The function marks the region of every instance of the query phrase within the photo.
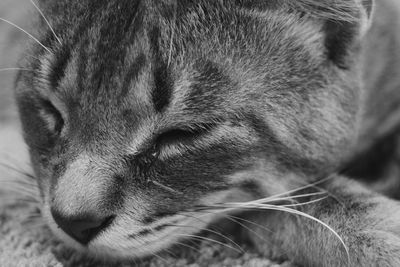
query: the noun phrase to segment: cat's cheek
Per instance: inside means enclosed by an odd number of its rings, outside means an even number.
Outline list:
[[[51,173],[45,166],[48,166],[45,164],[43,164],[43,160],[39,154],[32,151],[30,151],[30,156],[35,177],[36,181],[42,201],[43,201],[45,197],[49,194],[50,186],[49,179],[50,181]]]
[[[98,258],[103,258],[107,260],[114,259],[132,259],[141,258],[153,255],[156,253],[169,248],[182,240],[198,233],[199,229],[203,229],[210,223],[214,221],[215,216],[211,213],[205,214],[202,212],[198,214],[194,213],[188,214],[177,214],[159,221],[154,222],[155,225],[144,224],[139,227],[137,222],[129,220],[123,215],[118,218],[110,228],[95,239],[88,245],[89,253]],[[154,226],[158,225],[162,227]]]
[[[230,188],[232,189],[225,190],[218,192],[214,192],[210,194],[208,194],[199,200],[199,204],[201,205],[208,206],[216,205],[220,203],[239,202],[244,202],[253,200],[254,198],[251,193],[241,189],[242,188]]]

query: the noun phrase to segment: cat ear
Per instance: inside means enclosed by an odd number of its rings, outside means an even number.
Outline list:
[[[327,20],[325,25],[326,39],[325,43],[328,53],[328,58],[337,65],[342,68],[346,68],[347,66],[349,55],[355,48],[359,47],[361,41],[370,28],[372,20],[374,7],[374,0],[351,0],[354,8],[351,12],[351,19],[346,19],[342,20],[340,19]]]
[[[370,28],[373,15],[374,4],[374,0],[231,0],[242,8],[246,9],[263,11],[268,10],[283,10],[292,13],[293,11],[317,19],[317,24],[324,23],[323,29],[326,36],[325,41],[325,46],[327,50],[327,55],[328,59],[340,67],[345,68],[349,65],[348,62],[351,58],[350,53],[359,46],[360,42]]]

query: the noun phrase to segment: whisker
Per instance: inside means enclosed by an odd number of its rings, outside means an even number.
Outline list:
[[[39,212],[38,214],[38,211],[34,210],[36,211],[31,210],[28,215],[22,216],[18,219],[21,221],[21,224],[34,223],[38,225],[46,225],[46,224],[43,218]]]
[[[7,180],[0,180],[0,183],[3,184],[8,185],[12,185],[14,189],[15,188],[19,188],[23,189],[27,191],[34,192],[38,192],[35,190],[36,188],[35,185],[27,183],[21,181]],[[35,187],[35,188],[31,188],[31,187]]]
[[[25,52],[21,54],[25,57],[29,57],[34,59],[38,61],[42,60],[38,57],[30,54],[26,52]]]
[[[340,199],[340,197],[336,195],[329,191],[325,190],[326,193],[328,196],[329,197],[333,199],[339,204],[343,207],[347,206],[346,205],[342,199]],[[321,188],[315,185],[316,186],[312,186],[315,188],[319,190],[324,190],[324,189]]]
[[[251,224],[260,228],[268,232],[271,232],[272,234],[272,230],[265,227],[261,225],[246,219],[238,217],[231,215],[226,214],[224,217],[225,217],[231,221],[239,225],[248,231],[252,233],[259,238],[265,242],[265,243],[272,244],[272,242],[256,232],[256,231],[252,229],[243,223],[239,222],[241,221]],[[287,254],[287,250],[283,248],[283,252],[276,256],[280,257]]]
[[[245,208],[255,208],[267,206],[272,205],[272,206],[281,207],[292,207],[303,206],[309,204],[310,204],[321,201],[327,198],[327,197],[328,196],[324,197],[313,200],[310,201],[293,204],[276,204],[260,203],[256,203],[250,204],[247,206],[242,206]],[[236,204],[243,204],[241,203],[228,203],[229,205]],[[239,208],[241,208],[241,206],[236,207]],[[227,204],[222,204],[225,205]]]
[[[168,253],[168,256],[171,256],[175,258],[178,258],[177,254],[172,251],[170,250],[172,249],[166,249],[166,248],[162,250],[159,252],[159,254]]]
[[[14,71],[18,70],[23,71],[33,71],[31,72],[35,71],[30,69],[24,68],[11,67],[9,68],[0,68],[0,72],[10,71]]]
[[[4,180],[5,181],[17,181],[24,184],[28,184],[32,186],[37,186],[37,183],[35,177],[29,173],[22,170],[15,169],[11,168],[11,167],[7,169],[5,168],[1,169],[1,164],[0,165],[0,170],[2,170],[6,176],[7,175],[8,176],[7,178],[3,177],[0,177],[0,181]]]
[[[182,242],[177,241],[173,242],[179,245],[181,245],[188,248],[193,250],[197,252],[200,252],[200,249],[190,245],[184,243]]]
[[[36,220],[41,221],[43,218],[41,214],[36,212],[32,212],[32,213],[25,217],[25,219],[30,220],[28,219],[32,219]]]
[[[170,224],[172,226],[181,227],[194,228],[198,230],[205,231],[215,234],[227,240],[237,247],[240,251],[241,253],[245,253],[245,252],[239,244],[238,244],[230,238],[223,234],[219,232],[209,229],[205,228],[205,229],[193,226],[188,225]]]
[[[6,163],[2,162],[0,162],[0,166],[4,167],[5,168],[13,171],[19,174],[21,174],[28,178],[35,180],[36,180],[36,177],[29,173],[12,166]]]
[[[139,266],[137,260],[138,259],[133,258],[133,261],[135,265],[135,267],[140,266],[141,263],[142,265],[142,261],[139,261]]]
[[[301,216],[307,218],[316,222],[324,227],[334,234],[334,235],[340,242],[344,248],[346,252],[348,258],[348,262],[350,262],[350,255],[349,250],[347,246],[341,237],[334,229],[324,222],[315,217],[308,214],[304,212],[298,211],[298,210],[286,207],[267,204],[253,204],[245,205],[246,203],[235,203],[231,205],[231,203],[225,203],[225,208],[218,211],[219,213],[221,212],[225,212],[235,210],[239,208],[244,209],[251,209],[272,210],[286,212],[292,214]],[[240,204],[241,205],[236,205],[236,204]]]
[[[311,197],[314,196],[324,195],[327,193],[323,192],[317,192],[313,193],[303,194],[291,196],[286,197],[276,198],[269,197],[255,200],[250,202],[245,202],[248,203],[256,203],[254,204],[260,203],[264,203],[282,201],[288,201],[292,200],[294,201],[299,198]]]
[[[31,181],[22,179],[24,178],[16,177],[10,177],[8,178],[0,178],[0,183],[8,184],[17,186],[21,186],[27,189],[32,189],[36,191],[37,188],[38,190],[38,186],[35,182]]]
[[[143,246],[146,246],[147,245],[146,241],[140,238],[136,239],[135,240]],[[169,256],[177,257],[176,256],[174,253],[167,249],[163,249],[162,252],[164,251],[165,252],[169,254]],[[157,254],[155,253],[150,253],[154,256],[160,258],[160,259],[165,261],[166,263],[167,261]],[[149,233],[153,235],[156,236],[154,232]],[[137,247],[133,249],[138,249]]]
[[[41,203],[40,199],[38,195],[34,195],[34,193],[30,191],[26,191],[21,188],[5,188],[8,190],[3,190],[2,188],[2,192],[5,192],[6,196],[5,196],[1,198],[5,200],[7,199],[11,201],[19,201],[28,203],[37,204]],[[14,193],[14,195],[9,194],[11,193]]]
[[[238,205],[238,206],[242,205],[246,206],[255,205],[263,205],[268,204],[286,207],[293,206],[299,206],[307,204],[310,204],[327,198],[327,196],[313,200],[305,202],[299,202],[294,199],[299,198],[314,196],[317,196],[325,193],[319,192],[321,193],[314,193],[301,195],[290,197],[273,199],[266,202],[264,200],[266,199],[261,199],[254,201],[242,203],[240,202],[237,203],[233,202],[228,204],[233,205]],[[286,201],[290,201],[293,200],[297,204],[284,204],[278,205],[280,204],[272,204],[272,202],[275,202],[280,201],[278,202]]]
[[[227,215],[229,214],[226,215],[224,216],[231,220],[234,220],[234,222],[237,222],[237,220],[240,220],[251,224],[261,228],[269,232],[272,232],[272,230],[265,227],[261,225],[256,223],[249,220],[247,220],[243,218],[231,215]],[[243,226],[244,225],[239,222],[238,223]],[[250,228],[245,228],[248,229]]]
[[[246,219],[231,215],[227,214],[226,214],[222,216],[233,222],[238,224],[249,231],[253,233],[261,239],[267,242],[268,243],[272,243],[268,240],[267,240],[263,237],[247,226],[240,222],[238,221],[240,220],[250,224],[254,225],[263,229],[269,232],[272,232],[272,230],[265,227],[261,225]],[[209,211],[201,211],[203,212],[210,213]]]
[[[17,158],[15,158],[15,155],[10,153],[5,152],[3,151],[0,155],[3,159],[7,159],[9,162],[8,164],[12,163],[23,164],[30,167],[31,165],[29,159],[28,161],[26,160],[21,161]],[[7,164],[8,163],[2,162],[5,164]],[[11,166],[10,164],[9,166]]]
[[[296,192],[313,187],[314,187],[319,184],[324,182],[335,177],[336,173],[333,173],[325,178],[317,181],[318,182],[311,183],[288,191],[271,196],[268,198],[273,198],[282,196],[289,195]],[[328,193],[326,190],[323,190],[323,192]]]
[[[153,180],[150,180],[148,181],[159,187],[165,190],[175,194],[183,194],[183,193],[174,189],[170,187],[165,185]]]
[[[27,198],[30,198],[35,201],[40,202],[40,198],[38,194],[38,191],[33,189],[27,188],[26,187],[19,184],[16,184],[12,182],[2,181],[0,181],[1,182],[3,182],[0,184],[10,185],[7,187],[2,189],[3,192],[7,192],[8,193],[13,192],[20,196]]]
[[[8,186],[1,189],[13,189],[11,188],[18,189],[22,189],[22,190],[31,192],[33,193],[34,191],[36,195],[37,190],[36,190],[37,188],[30,184],[18,181],[10,181],[0,180],[0,184],[3,185]],[[30,188],[33,187],[35,188]]]
[[[0,178],[0,183],[14,183],[12,184],[27,186],[36,188],[38,187],[36,183],[34,181],[26,180],[22,178],[17,176],[18,177]]]
[[[38,204],[38,202],[37,200],[32,198],[30,200],[30,198],[26,196],[25,198],[15,198],[8,196],[3,196],[1,197],[2,201],[9,201],[25,203],[30,204]]]
[[[30,195],[30,194],[25,192],[21,192],[17,190],[12,190],[12,189],[8,191],[8,193],[13,192],[17,194],[19,196],[14,197],[8,196],[1,199],[6,200],[16,202],[14,201],[19,202],[21,198],[22,200],[21,202],[34,205],[39,204],[41,203],[39,198],[35,196]]]
[[[159,254],[155,252],[151,252],[151,254],[161,260],[165,263],[167,263],[167,260],[159,255]]]
[[[45,16],[42,11],[33,0],[30,0],[30,1],[34,6],[40,14],[47,24],[52,32],[54,36],[59,43],[59,44],[63,44],[62,43],[60,39],[56,33],[55,32],[53,28],[50,23]]]
[[[177,11],[177,7],[178,3],[176,2],[179,0],[176,0],[174,3],[174,18],[173,16],[174,25],[171,30],[171,34],[169,48],[168,64],[166,65],[169,67],[171,62],[172,56],[173,42],[176,29]]]
[[[47,51],[50,53],[51,53],[51,50],[40,42],[40,41],[31,34],[17,25],[12,22],[7,20],[3,18],[0,18],[0,20],[11,25],[12,26],[23,32],[27,35],[33,40]]]
[[[316,184],[304,184],[310,186],[310,188],[314,188],[320,191],[320,192],[324,192],[330,197],[337,201],[337,202],[343,206],[345,206],[345,205],[341,199],[337,196],[333,194],[333,193],[318,186],[316,185],[319,183],[314,183]],[[335,173],[331,175],[326,178],[330,179],[333,177],[334,177]],[[341,174],[341,172],[338,172],[338,174]]]
[[[37,224],[41,224],[45,225],[45,222],[39,219],[41,218],[37,217],[29,217],[27,218],[22,218],[22,220],[21,224],[27,224],[27,223],[31,224],[35,223]]]
[[[212,230],[212,229],[207,228],[203,229],[204,228],[198,228],[197,226],[197,229],[206,231],[217,235],[227,240],[232,243],[236,246],[244,253],[245,253],[239,244],[238,244],[230,238],[220,232]],[[190,218],[192,218],[201,222],[207,225],[209,224],[209,223],[193,215],[183,214],[180,215]],[[191,226],[189,227],[193,227],[195,226]],[[216,229],[219,230],[221,229]]]
[[[280,205],[280,206],[285,207],[295,207],[302,206],[315,203],[326,199],[329,197],[327,196],[313,200],[305,202],[293,204],[284,205]]]
[[[325,193],[323,192],[316,192],[314,193],[302,194],[298,195],[285,197],[277,198],[270,197],[264,198],[259,199],[247,202],[232,202],[228,204],[231,205],[236,205],[235,208],[240,208],[240,206],[247,207],[250,205],[267,204],[271,204],[275,202],[277,202],[288,201],[297,203],[299,206],[303,204],[316,202],[318,201],[312,201],[299,203],[296,199],[301,198],[310,197],[314,196],[325,195]],[[222,207],[228,203],[220,203],[222,204],[216,203],[218,204],[204,206],[200,206],[196,207],[196,211],[200,211],[203,209],[217,208],[218,209]],[[287,204],[285,205],[280,205],[278,206],[283,206],[290,205],[288,206],[295,205],[296,204]],[[320,200],[326,198],[325,196],[324,198],[318,199]]]
[[[196,235],[186,234],[180,234],[178,233],[177,235],[185,237],[193,238],[198,239],[215,243],[228,248],[234,250],[239,253],[243,253],[241,251],[234,247],[230,246],[229,245],[222,242],[220,242],[216,240],[209,238]]]

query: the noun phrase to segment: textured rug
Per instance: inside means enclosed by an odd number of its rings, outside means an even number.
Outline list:
[[[29,172],[29,162],[25,146],[21,138],[15,106],[12,95],[12,88],[15,72],[7,70],[0,70],[0,266],[34,267],[45,266],[110,266],[110,264],[95,262],[67,249],[54,238],[41,219],[36,203],[22,198],[32,190],[24,181],[28,181],[24,172]],[[232,244],[220,244],[213,242],[198,242],[190,246],[193,248],[176,248],[169,252],[145,261],[113,264],[117,266],[228,266],[252,266],[256,267],[281,266],[290,266],[289,262],[279,265],[262,257],[244,244],[243,251],[237,251]],[[19,55],[27,43],[28,39],[26,35],[0,20],[0,69],[15,67]],[[32,5],[29,0],[0,0],[0,17],[11,21],[29,31],[29,19],[32,14]],[[23,181],[18,183],[9,181]],[[222,243],[224,240],[217,241]]]

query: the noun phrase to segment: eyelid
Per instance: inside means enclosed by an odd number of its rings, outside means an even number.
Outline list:
[[[60,110],[57,109],[50,100],[41,100],[40,107],[40,114],[43,120],[45,121],[49,128],[49,130],[57,134],[60,134],[64,126],[65,122]]]
[[[234,123],[226,122],[227,123],[219,122],[221,123],[216,123],[207,131],[197,136],[193,136],[185,145],[185,141],[179,141],[177,140],[172,142],[158,143],[153,142],[154,145],[151,151],[159,158],[164,159],[169,157],[173,155],[183,155],[186,151],[194,149],[202,149],[213,145],[219,143],[223,140],[229,140],[230,142],[234,142],[241,145],[245,145],[245,146],[254,144],[257,140],[257,138],[251,130],[243,124]]]
[[[216,127],[216,123],[205,123],[183,127],[180,127],[168,129],[157,135],[154,141],[154,145],[164,145],[161,143],[172,143],[176,140],[176,143],[185,143],[185,141],[191,141],[195,138],[206,134]]]

